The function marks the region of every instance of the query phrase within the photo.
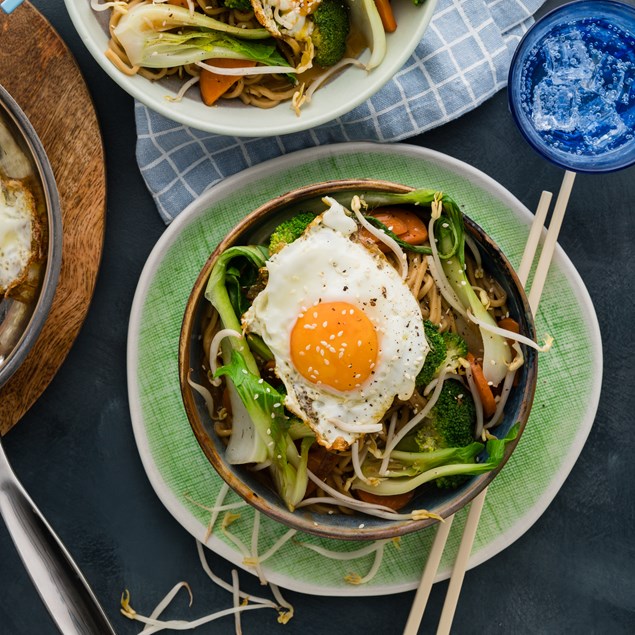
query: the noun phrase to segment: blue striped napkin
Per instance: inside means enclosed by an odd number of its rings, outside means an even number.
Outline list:
[[[330,143],[349,141],[370,141],[389,142],[403,140],[448,122],[473,109],[505,86],[511,57],[521,37],[533,22],[533,14],[545,0],[440,0],[424,38],[402,69],[378,93],[346,115],[312,130],[267,139],[231,137],[203,132],[174,122],[150,110],[138,101],[135,105],[137,132],[137,160],[144,179],[165,222],[169,223],[197,196],[227,176],[268,159],[303,148]]]

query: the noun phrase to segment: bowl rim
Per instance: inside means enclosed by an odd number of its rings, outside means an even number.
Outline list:
[[[128,76],[117,70],[104,54],[103,48],[94,38],[90,27],[85,17],[88,12],[94,14],[89,2],[81,3],[74,0],[64,0],[68,14],[83,43],[97,63],[118,86],[148,108],[173,121],[203,131],[216,134],[240,137],[269,137],[310,130],[318,126],[332,121],[348,113],[381,90],[404,65],[421,41],[435,11],[438,0],[426,0],[425,5],[414,7],[421,13],[421,22],[412,34],[412,47],[399,47],[399,41],[395,41],[396,54],[389,65],[387,60],[371,71],[376,79],[376,83],[360,91],[353,97],[342,101],[334,108],[321,109],[321,114],[314,114],[307,110],[303,111],[302,116],[297,117],[287,102],[282,102],[281,107],[286,103],[289,110],[289,116],[284,124],[269,128],[257,125],[258,118],[248,114],[241,118],[240,125],[214,120],[214,108],[206,107],[210,115],[205,117],[191,114],[170,106],[170,102],[164,97],[160,99],[152,97],[143,87],[150,81],[140,76]],[[240,105],[235,112],[246,110]]]
[[[29,119],[7,90],[0,83],[0,108],[5,116],[15,125],[30,152],[42,190],[47,213],[48,235],[46,266],[37,301],[22,335],[0,367],[0,387],[5,384],[21,365],[37,339],[48,317],[56,291],[61,268],[63,240],[61,203],[53,170],[43,145]]]
[[[396,520],[389,525],[381,527],[326,528],[313,520],[309,514],[292,513],[282,505],[275,506],[256,494],[243,482],[226,469],[225,462],[201,422],[194,392],[188,382],[191,367],[190,352],[194,335],[195,320],[200,304],[205,301],[204,293],[211,270],[219,256],[247,230],[255,226],[271,212],[293,203],[330,192],[362,189],[405,193],[416,188],[407,185],[379,179],[336,179],[302,186],[273,198],[246,215],[219,243],[200,270],[187,301],[180,330],[178,350],[178,367],[181,396],[188,420],[201,449],[220,477],[243,499],[259,511],[289,527],[325,538],[348,540],[382,540],[404,535],[438,523],[436,519],[410,520]],[[520,440],[530,414],[537,382],[537,357],[532,353],[533,362],[529,368],[517,420],[520,425],[517,437],[506,445],[504,458],[496,469],[475,477],[456,500],[445,503],[436,512],[445,520],[468,504],[486,488],[505,465]],[[465,214],[466,229],[495,250],[510,274],[510,281],[517,294],[524,314],[528,319],[531,337],[535,338],[535,322],[527,297],[515,271],[502,251],[488,234]]]

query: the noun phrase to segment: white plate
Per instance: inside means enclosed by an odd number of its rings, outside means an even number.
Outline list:
[[[388,34],[386,55],[380,66],[369,72],[351,66],[316,92],[310,104],[303,108],[300,117],[296,116],[288,101],[266,110],[245,106],[241,103],[227,103],[209,108],[202,103],[196,89],[191,91],[179,102],[168,101],[165,96],[177,94],[181,82],[152,82],[138,75],[128,76],[118,70],[103,54],[108,49],[107,13],[94,11],[89,0],[64,0],[74,26],[82,40],[99,65],[121,88],[153,110],[175,121],[197,129],[219,134],[249,137],[280,135],[309,129],[332,120],[350,111],[374,94],[400,70],[421,40],[433,14],[437,0],[427,0],[423,6],[415,6],[412,0],[400,0],[393,6],[399,27],[393,34]],[[368,51],[360,59],[365,62]]]
[[[128,344],[128,388],[134,432],[143,464],[157,495],[182,526],[199,540],[203,540],[209,515],[190,501],[213,505],[222,482],[204,456],[192,432],[181,401],[178,376],[178,340],[183,311],[196,276],[217,243],[238,220],[270,198],[302,185],[335,178],[377,178],[446,191],[490,234],[515,266],[519,264],[533,215],[503,187],[473,167],[439,153],[413,146],[360,143],[318,147],[274,159],[224,180],[191,204],[168,228],[152,252],[141,275],[131,313]],[[601,339],[594,308],[582,280],[563,251],[557,248],[536,318],[538,334],[548,332],[556,338],[553,349],[540,357],[538,386],[530,419],[512,458],[490,486],[469,565],[473,567],[499,553],[523,534],[542,514],[561,487],[580,453],[593,423],[599,399],[602,369]],[[363,575],[372,565],[373,555],[351,562],[332,562],[295,543],[289,543],[263,566],[268,580],[292,590],[323,595],[379,595],[411,590],[417,586],[434,534],[434,528],[402,537],[399,550],[389,543],[379,573],[364,586],[351,586],[343,578],[351,569]],[[466,515],[464,510],[457,514],[436,579],[447,578],[458,547]],[[214,534],[206,544],[231,562],[248,570],[237,547],[220,534]],[[261,520],[260,554],[287,530],[267,517]],[[250,545],[254,509],[246,507],[231,530]],[[335,550],[356,550],[359,544],[304,536],[299,539]]]

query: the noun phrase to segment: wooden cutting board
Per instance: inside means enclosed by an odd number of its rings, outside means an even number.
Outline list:
[[[106,200],[104,153],[99,126],[90,95],[72,55],[52,26],[30,3],[26,2],[9,15],[0,12],[0,82],[25,112],[39,136],[47,153],[55,175],[61,201],[63,221],[63,255],[59,282],[49,316],[36,343],[25,361],[11,378],[0,390],[0,434],[5,434],[32,405],[48,385],[64,360],[84,321],[93,292],[101,257],[104,235]]]

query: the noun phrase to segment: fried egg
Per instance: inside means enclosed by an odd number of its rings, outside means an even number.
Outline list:
[[[357,241],[358,224],[334,199],[325,199],[331,207],[310,225],[301,237],[272,256],[267,263],[267,283],[243,317],[244,328],[261,336],[275,357],[276,373],[284,384],[287,392],[284,405],[312,427],[319,443],[328,449],[343,450],[365,433],[377,432],[382,429],[381,420],[395,399],[408,400],[414,391],[415,379],[424,362],[428,348],[419,304],[399,274],[380,251]]]
[[[0,180],[0,296],[10,295],[13,289],[28,279],[29,266],[35,258],[34,245],[37,246],[39,239],[39,228],[35,212],[35,205],[33,197],[29,191],[19,180]]]

